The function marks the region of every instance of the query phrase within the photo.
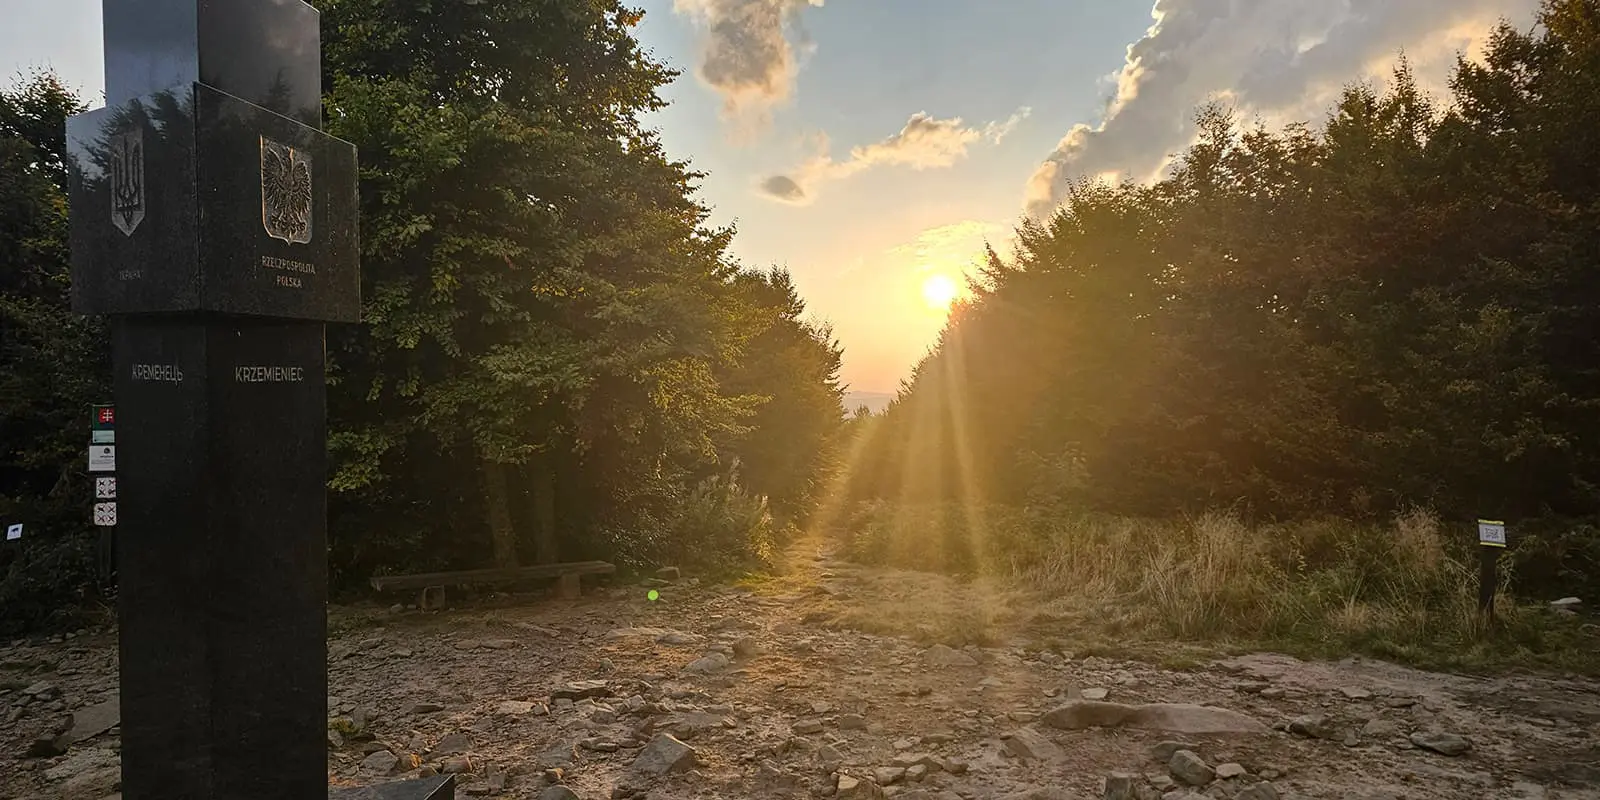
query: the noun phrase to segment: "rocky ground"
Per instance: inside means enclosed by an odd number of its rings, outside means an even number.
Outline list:
[[[938,577],[871,570],[835,562],[813,542],[793,559],[786,577],[742,588],[671,582],[653,602],[642,587],[604,587],[575,602],[514,598],[436,613],[348,608],[335,610],[330,648],[330,782],[349,786],[445,771],[460,774],[458,797],[522,799],[820,797],[922,800],[1129,798],[1268,800],[1275,798],[1487,798],[1567,800],[1600,796],[1600,682],[1555,676],[1466,677],[1426,673],[1366,660],[1314,664],[1268,653],[1226,658],[1173,669],[1073,652],[1069,634],[1047,639],[1018,634],[995,647],[925,645],[942,609],[979,610],[996,599]],[[114,798],[118,773],[115,634],[90,634],[0,648],[0,798]],[[865,634],[904,623],[909,637]]]

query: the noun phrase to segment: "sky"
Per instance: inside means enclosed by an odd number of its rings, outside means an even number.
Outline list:
[[[845,350],[843,381],[856,391],[893,391],[935,340],[944,322],[949,296],[972,270],[986,242],[1007,254],[1013,228],[1026,216],[1048,215],[1070,181],[1087,175],[1149,180],[1193,139],[1192,114],[1201,103],[1221,99],[1250,120],[1321,122],[1341,87],[1357,79],[1382,80],[1403,50],[1424,85],[1440,92],[1458,54],[1474,57],[1499,18],[1530,26],[1538,0],[1155,0],[978,0],[632,0],[647,12],[637,34],[654,56],[683,72],[664,92],[671,105],[649,117],[672,154],[705,173],[700,198],[713,209],[712,223],[738,225],[732,255],[747,266],[789,268],[816,321],[828,323]],[[0,73],[48,65],[92,99],[103,91],[99,0],[0,0]]]

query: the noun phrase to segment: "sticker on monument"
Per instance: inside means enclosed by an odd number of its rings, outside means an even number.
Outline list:
[[[312,187],[311,156],[307,153],[260,136],[262,195],[262,217],[264,228],[269,236],[290,243],[308,244],[312,236]]]
[[[108,472],[115,471],[115,446],[97,446],[90,447],[89,456],[89,472]]]
[[[117,495],[117,477],[99,477],[95,479],[95,495],[96,499],[115,499]]]
[[[117,504],[113,502],[102,502],[94,504],[93,513],[93,519],[94,525],[102,527],[111,527],[117,525]]]
[[[24,525],[20,524],[13,524],[8,526],[6,536],[6,541],[12,541],[22,539]]]
[[[142,128],[136,124],[110,138],[108,154],[113,225],[126,236],[131,236],[145,217],[145,190]]]
[[[91,432],[91,444],[115,444],[115,431],[109,430],[96,430]]]

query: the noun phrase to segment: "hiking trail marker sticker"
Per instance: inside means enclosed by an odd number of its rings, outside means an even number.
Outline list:
[[[93,517],[94,525],[100,527],[114,527],[117,523],[117,510],[115,502],[99,502],[94,505]]]
[[[24,525],[20,523],[12,524],[7,527],[6,537],[6,541],[20,540],[22,537]]]
[[[97,477],[95,480],[95,498],[103,500],[116,498],[117,479],[114,477]]]
[[[1478,527],[1479,544],[1488,547],[1494,547],[1503,548],[1507,546],[1505,522],[1501,521],[1483,520],[1479,519]]]

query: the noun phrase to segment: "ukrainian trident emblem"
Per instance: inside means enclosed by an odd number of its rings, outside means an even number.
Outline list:
[[[262,221],[268,236],[289,243],[308,243],[312,235],[312,179],[310,154],[261,136],[260,141],[262,193]]]
[[[145,217],[145,191],[142,128],[136,124],[128,129],[111,137],[109,144],[110,190],[112,205],[112,224],[126,236],[131,236]]]

